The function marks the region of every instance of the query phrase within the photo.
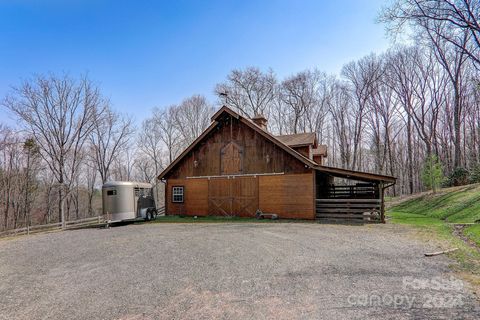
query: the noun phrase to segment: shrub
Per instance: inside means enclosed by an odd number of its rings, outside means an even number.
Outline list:
[[[449,182],[450,186],[458,186],[465,185],[469,183],[469,178],[470,174],[468,170],[462,167],[458,167],[454,169],[454,171],[450,174],[449,178]]]
[[[471,172],[470,179],[470,183],[479,183],[480,181],[480,163],[477,163],[473,168]]]
[[[422,175],[422,179],[425,186],[430,189],[435,193],[440,186],[444,178],[443,175],[441,163],[436,155],[431,155],[426,158],[423,166]]]

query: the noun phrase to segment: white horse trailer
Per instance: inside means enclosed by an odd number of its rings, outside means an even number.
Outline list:
[[[153,195],[153,187],[151,184],[147,183],[124,181],[113,181],[105,183],[102,187],[102,193],[103,213],[109,223],[130,220],[141,219],[150,220],[156,218],[157,212]]]

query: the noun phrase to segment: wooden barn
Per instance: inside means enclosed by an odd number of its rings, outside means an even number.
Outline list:
[[[383,200],[384,190],[395,183],[394,177],[323,166],[327,151],[326,145],[318,145],[316,133],[309,133],[275,136],[267,131],[267,120],[262,115],[249,120],[224,106],[212,118],[212,124],[174,161],[158,177],[165,185],[165,203],[167,215],[187,215],[205,216],[209,215],[253,217],[257,211],[276,214],[281,218],[306,219],[354,219],[384,222],[384,207]]]

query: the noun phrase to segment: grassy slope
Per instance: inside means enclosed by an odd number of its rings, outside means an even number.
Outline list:
[[[424,216],[438,219],[453,223],[470,223],[480,219],[480,184],[452,188],[442,189],[436,194],[427,194],[401,203],[393,207],[391,211],[419,214]]]
[[[446,223],[471,223],[480,220],[480,184],[443,189],[436,194],[425,194],[420,196],[393,206],[389,211],[389,215],[393,218],[393,222],[405,223],[416,225],[434,225],[441,226]],[[474,241],[480,246],[480,228],[477,224],[465,229],[464,234]]]
[[[470,223],[474,222],[480,218],[480,184],[443,189],[435,194],[424,194],[399,203],[392,206],[387,213],[393,223],[407,224],[418,227],[419,232],[427,239],[435,238],[439,240],[445,249],[458,246],[459,250],[449,255],[456,259],[459,262],[461,271],[472,273],[477,276],[473,282],[480,286],[480,251],[464,243],[464,241],[453,235],[453,231],[451,223]],[[464,229],[464,233],[468,238],[472,240],[480,247],[480,225],[476,224]]]

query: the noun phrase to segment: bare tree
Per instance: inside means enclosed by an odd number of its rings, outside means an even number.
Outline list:
[[[152,161],[148,156],[144,155],[139,155],[135,160],[134,166],[135,170],[135,180],[147,182],[152,183],[156,183],[156,177],[158,176],[159,172],[156,171],[154,166],[152,166]],[[156,192],[156,199],[160,196],[157,189]]]
[[[165,145],[168,153],[168,163],[172,162],[180,150],[186,147],[186,145],[179,145],[180,141],[181,141],[177,126],[175,122],[176,117],[177,107],[175,106],[171,106],[163,111],[156,108],[153,113],[152,125],[157,127],[159,131],[159,136],[161,140]]]
[[[160,170],[164,167],[162,157],[163,153],[161,131],[153,119],[150,118],[143,121],[142,124],[141,130],[138,137],[138,143],[139,149],[150,161],[150,165],[152,165],[154,169],[155,175],[160,174]],[[142,157],[141,163],[147,163],[146,159]]]
[[[10,218],[11,209],[14,202],[15,195],[14,193],[16,172],[18,168],[15,161],[19,158],[18,145],[20,142],[9,128],[3,127],[2,132],[0,147],[2,154],[1,162],[2,166],[1,177],[1,184],[0,188],[2,193],[1,200],[3,219],[3,228],[8,230],[8,225]]]
[[[84,77],[77,81],[66,75],[60,76],[49,75],[51,76],[36,76],[33,80],[24,82],[21,86],[12,89],[10,93],[2,103],[11,111],[25,124],[26,128],[39,146],[40,154],[54,176],[58,185],[59,211],[59,220],[65,222],[63,203],[77,172],[82,159],[82,149],[95,124],[94,120],[102,101],[99,90],[91,81]]]
[[[356,170],[354,169],[360,168],[359,158],[360,159],[359,151],[361,150],[361,139],[365,113],[367,109],[370,96],[375,87],[378,83],[383,72],[381,64],[377,63],[377,57],[372,54],[354,62],[352,62],[344,66],[342,70],[342,74],[349,82],[351,89],[354,103],[352,107],[354,118],[353,145],[353,157],[351,169]]]
[[[340,156],[340,166],[343,168],[351,167],[351,163],[353,150],[353,136],[354,126],[352,122],[352,118],[350,115],[349,108],[352,102],[352,98],[350,92],[345,84],[337,80],[331,84],[330,93],[330,99],[328,100],[329,110],[331,116],[332,126],[334,133],[332,139],[334,143],[334,148],[338,145]]]
[[[395,33],[403,31],[406,24],[415,29],[419,27],[429,33],[437,33],[439,40],[447,42],[454,46],[465,55],[466,55],[478,65],[480,64],[480,2],[476,0],[396,0],[388,7],[384,8],[380,15],[380,21],[386,22],[389,31]],[[437,28],[439,23],[446,27],[439,30]],[[463,41],[467,34],[467,42]]]
[[[243,115],[250,117],[260,114],[268,115],[271,104],[275,97],[276,78],[272,70],[270,70],[264,73],[255,67],[251,67],[244,70],[233,70],[227,77],[227,81],[216,86],[215,92],[221,100],[225,98],[225,103],[234,108]]]
[[[414,61],[419,55],[415,48],[400,48],[387,54],[387,61],[386,84],[391,87],[400,105],[399,115],[404,122],[406,127],[406,159],[407,181],[410,194],[414,193],[413,150],[413,139],[412,141],[413,127],[412,119],[409,110],[413,110],[415,90],[416,92],[415,69]]]
[[[183,145],[190,145],[208,126],[211,122],[211,117],[214,113],[212,105],[210,106],[206,98],[200,95],[194,95],[184,100],[176,109],[174,113],[175,123],[176,126],[183,139]]]
[[[22,187],[23,191],[23,214],[25,222],[25,225],[30,226],[31,224],[31,208],[33,203],[35,199],[38,188],[38,182],[36,178],[38,170],[40,169],[40,157],[39,150],[38,146],[33,138],[27,138],[23,145],[24,157],[23,180],[24,182]]]
[[[23,134],[2,126],[0,128],[0,149],[1,153],[0,162],[0,206],[1,210],[0,214],[3,215],[3,228],[7,229],[10,227],[15,228],[22,224],[25,226],[31,225],[31,213],[32,205],[37,196],[38,186],[37,174],[40,168],[38,149],[33,139],[27,137]]]
[[[92,151],[91,156],[95,166],[98,169],[102,183],[103,184],[109,179],[110,169],[114,159],[124,150],[133,134],[132,118],[128,116],[123,116],[115,112],[109,107],[105,107],[103,113],[97,114],[94,120],[94,126],[92,131],[89,135],[90,147]]]
[[[325,126],[328,110],[328,100],[330,99],[329,92],[329,87],[334,80],[330,77],[328,77],[325,73],[317,71],[313,71],[317,73],[316,82],[316,104],[306,108],[304,118],[303,120],[305,129],[306,131],[313,132],[317,133],[318,139],[322,142],[324,133],[324,124]]]
[[[114,158],[111,169],[111,176],[113,180],[122,181],[128,181],[133,179],[134,173],[135,162],[136,158],[135,156],[138,150],[130,141],[127,147],[125,147],[124,151]]]
[[[138,145],[139,153],[135,160],[135,167],[137,171],[137,176],[139,176],[142,181],[146,181],[156,183],[156,178],[164,167],[163,162],[163,157],[164,151],[163,146],[162,131],[160,127],[156,125],[155,118],[147,118],[142,123],[141,131],[138,136]],[[156,199],[159,199],[160,194],[159,193],[158,188],[155,189],[156,195]]]
[[[97,173],[98,171],[96,167],[95,169],[94,163],[90,162],[85,163],[85,176],[84,174],[85,179],[87,194],[87,199],[88,203],[87,204],[88,216],[92,216],[96,213],[93,206],[93,202],[95,194],[96,189],[95,189],[97,181]]]
[[[449,33],[446,31],[441,31],[447,27],[438,24],[432,32],[429,28],[428,31],[428,36],[433,48],[433,51],[439,63],[445,71],[448,79],[452,88],[453,119],[454,135],[454,167],[461,167],[461,152],[462,148],[461,143],[461,120],[464,108],[461,91],[464,79],[465,67],[468,61],[468,57],[464,50],[456,46],[452,46],[450,42],[445,41],[441,35]],[[468,38],[468,34],[464,33],[461,42],[465,48],[467,44]]]
[[[314,108],[318,105],[319,99],[318,88],[319,90],[319,84],[324,76],[322,73],[317,70],[312,71],[306,70],[307,71],[300,72],[284,80],[280,86],[280,98],[287,107],[291,115],[292,119],[291,128],[294,134],[300,131],[305,132],[307,128],[302,121],[303,116],[307,113],[311,115]]]

